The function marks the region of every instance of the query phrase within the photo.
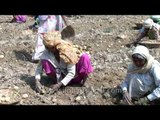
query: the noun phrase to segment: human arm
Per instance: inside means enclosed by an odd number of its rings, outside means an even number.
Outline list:
[[[154,64],[151,70],[151,74],[152,74],[155,81],[156,88],[146,97],[150,100],[148,101],[152,101],[156,99],[160,98],[160,66],[156,64]]]
[[[129,85],[133,83],[129,83],[133,81],[131,80],[136,76],[134,74],[130,72],[131,67],[132,69],[132,65],[131,63],[128,67],[127,72],[127,74],[124,80],[121,84],[120,87],[122,88],[124,101],[127,101],[125,102],[129,105],[130,105],[134,104],[132,102],[131,96],[129,92],[130,90]]]
[[[41,62],[39,62],[37,67],[35,71],[35,79],[36,79],[40,80],[41,78],[42,72],[43,74],[42,66]]]
[[[67,70],[68,72],[66,76],[59,82],[58,83],[51,86],[52,90],[52,92],[53,92],[57,91],[60,87],[65,86],[74,78],[75,74],[75,65],[70,64],[68,65],[67,66]]]
[[[42,65],[43,64],[39,63],[36,69],[35,76],[35,85],[36,91],[42,94],[46,93],[45,92],[43,87],[40,82],[42,73],[43,72],[42,69]]]
[[[66,86],[74,77],[76,73],[76,66],[73,64],[68,64],[67,67],[67,72],[68,72],[66,76],[61,80],[63,81],[61,81],[64,86]]]
[[[143,27],[142,27],[137,35],[137,38],[135,39],[130,43],[126,44],[127,48],[128,47],[136,46],[136,45],[141,39],[147,35],[148,31],[148,30]]]
[[[126,73],[128,74],[126,75],[124,81],[120,84],[120,88],[121,87],[123,91],[128,91],[129,83],[130,78],[130,74]]]
[[[133,105],[131,97],[128,92],[129,91],[124,90],[123,93],[123,98],[125,102],[129,105]]]
[[[129,83],[131,78],[129,77],[131,77],[130,74],[127,73],[127,74],[124,80],[120,86],[122,88],[123,94],[123,99],[128,105],[132,105],[131,95],[130,97],[129,92]]]
[[[133,42],[133,43],[137,43],[143,38],[147,35],[148,31],[148,29],[146,29],[143,27],[142,27],[137,36],[136,40],[134,41]]]

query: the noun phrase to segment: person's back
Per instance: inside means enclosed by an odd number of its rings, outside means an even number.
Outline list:
[[[160,25],[155,23],[154,23],[151,29],[149,30],[147,36],[148,34],[149,39],[156,40],[160,40],[160,35],[159,37],[160,33]]]
[[[37,62],[39,59],[39,57],[45,49],[45,48],[42,41],[43,35],[41,34],[46,33],[52,31],[60,31],[62,30],[64,26],[64,22],[61,16],[62,15],[39,15],[38,18],[39,21],[38,34],[36,42],[35,52],[32,57],[32,61],[35,62],[33,61]]]

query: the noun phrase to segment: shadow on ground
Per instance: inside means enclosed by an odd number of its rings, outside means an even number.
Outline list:
[[[31,62],[32,58],[31,54],[24,50],[19,51],[15,50],[12,52],[14,52],[16,57],[18,60],[27,61]]]
[[[34,90],[35,90],[35,77],[33,76],[28,75],[26,74],[27,75],[23,75],[19,78],[24,81]],[[46,76],[42,76],[41,80],[40,81],[41,84],[46,87],[51,86],[49,85],[53,84],[53,81],[49,78]]]

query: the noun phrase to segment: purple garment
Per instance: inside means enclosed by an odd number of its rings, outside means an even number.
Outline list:
[[[61,31],[65,26],[64,22],[61,15],[39,15],[38,19],[39,17],[39,24],[38,33],[45,33],[49,31]]]
[[[48,20],[46,19],[50,16],[48,15],[40,15],[38,16],[39,20],[43,21]]]
[[[76,64],[76,71],[77,77],[71,80],[72,81],[68,84],[75,84],[79,83],[92,72],[93,72],[93,68],[91,64],[90,58],[89,58],[88,54],[83,54],[80,58],[79,62]],[[56,72],[55,68],[53,66],[50,62],[46,60],[42,60],[42,67],[44,70],[46,74],[46,75],[51,76],[55,76]]]
[[[21,23],[26,22],[27,16],[25,15],[16,15],[14,16],[17,23]]]

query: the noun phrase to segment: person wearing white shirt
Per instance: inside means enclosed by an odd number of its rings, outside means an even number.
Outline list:
[[[43,90],[43,88],[41,84],[40,83],[42,73],[45,72],[47,76],[51,77],[55,84],[51,85],[52,91],[56,91],[57,90],[62,86],[67,86],[68,84],[72,84],[76,83],[83,85],[88,75],[92,72],[93,72],[93,68],[91,64],[90,57],[87,53],[82,53],[78,55],[76,50],[71,42],[65,40],[65,41],[61,39],[61,35],[60,32],[56,31],[52,31],[54,32],[48,32],[44,34],[43,38],[43,42],[46,49],[43,52],[40,56],[40,61],[38,65],[35,73],[36,85],[36,90],[41,93]]]
[[[123,94],[123,97],[126,102],[130,105],[132,104],[141,105],[145,105],[153,103],[156,101],[160,101],[160,63],[156,60],[154,58],[149,52],[148,48],[147,48],[144,46],[138,45],[140,46],[135,47],[132,54],[131,53],[131,58],[132,62],[128,67],[127,73],[125,78],[119,86],[122,91],[121,94]]]

